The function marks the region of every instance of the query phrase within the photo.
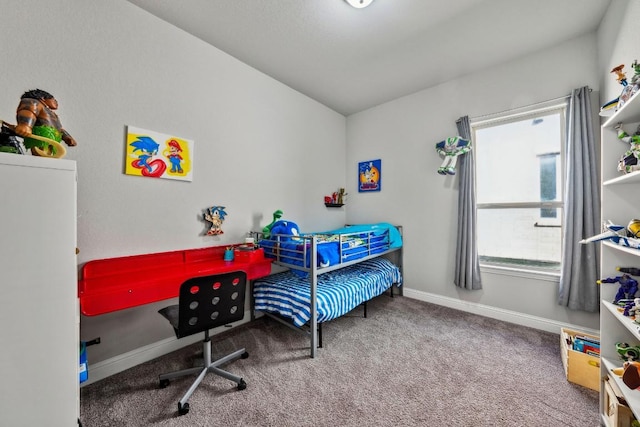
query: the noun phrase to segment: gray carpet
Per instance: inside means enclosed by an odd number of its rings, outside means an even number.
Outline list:
[[[358,308],[346,316],[324,325],[324,345],[315,359],[309,358],[308,338],[272,320],[260,319],[213,337],[214,357],[245,346],[251,357],[226,365],[226,369],[243,377],[249,386],[238,392],[236,384],[210,373],[190,399],[190,412],[182,417],[177,415],[177,402],[193,381],[191,377],[173,381],[165,390],[158,387],[158,374],[188,367],[203,347],[198,343],[90,385],[81,389],[81,417],[84,427],[113,426],[513,426],[599,426],[598,393],[568,382],[564,375],[557,335],[406,298],[383,295],[369,302],[367,319],[362,318],[362,309]]]

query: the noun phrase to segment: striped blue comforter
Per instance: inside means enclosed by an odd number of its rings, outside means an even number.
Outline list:
[[[381,258],[374,258],[337,270],[318,275],[317,298],[318,323],[334,319],[347,313],[362,303],[381,294],[394,284],[402,285],[402,278],[399,268],[387,259]],[[310,284],[308,279],[302,278],[290,271],[286,271],[259,279],[254,283],[254,289],[255,309],[278,314],[286,318],[290,318],[296,326],[300,327],[310,320]]]

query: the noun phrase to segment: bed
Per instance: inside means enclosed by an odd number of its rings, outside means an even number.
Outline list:
[[[309,334],[311,357],[315,357],[321,334],[321,324],[339,317],[390,289],[392,294],[394,283],[401,292],[402,276],[402,240],[401,227],[385,223],[354,225],[324,232],[301,234],[296,224],[289,221],[276,221],[267,236],[258,234],[258,242],[267,257],[274,259],[274,264],[286,267],[285,271],[256,280],[252,287],[252,303],[254,311],[261,312],[296,329]]]

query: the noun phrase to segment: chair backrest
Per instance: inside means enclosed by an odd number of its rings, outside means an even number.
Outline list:
[[[179,297],[179,314],[177,336],[180,338],[244,319],[244,306],[247,275],[242,271],[233,272],[192,278],[186,281],[181,285]]]

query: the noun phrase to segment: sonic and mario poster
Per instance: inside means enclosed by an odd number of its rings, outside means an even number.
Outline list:
[[[125,174],[146,177],[192,181],[193,141],[144,129],[128,126],[127,131]]]
[[[381,190],[381,159],[360,162],[358,166],[358,192],[373,192]]]

